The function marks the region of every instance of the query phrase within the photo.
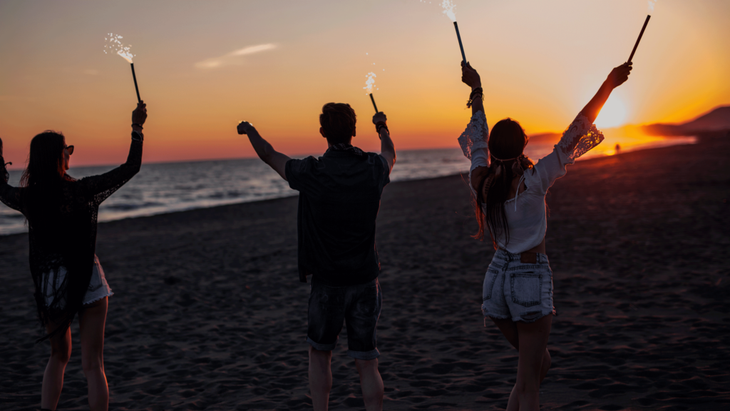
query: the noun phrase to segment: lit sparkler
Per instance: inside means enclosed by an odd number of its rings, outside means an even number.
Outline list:
[[[375,82],[374,78],[378,76],[373,72],[369,72],[366,76],[367,80],[366,81],[366,86],[362,88],[368,91],[365,93],[369,95],[372,103],[374,107],[376,113],[380,112],[379,111],[374,100],[374,98],[372,92],[374,85],[375,87]]]
[[[112,33],[108,33],[109,37],[104,39],[108,42],[106,43],[104,53],[108,55],[107,50],[108,50],[120,56],[130,63],[136,92],[139,104],[141,100],[138,88],[134,66],[133,59],[134,55],[130,51],[131,46],[124,46],[120,40],[120,39],[124,38],[120,35],[115,35]]]
[[[442,8],[444,9],[443,12],[445,14],[451,19],[454,24],[462,56],[463,62],[466,63],[467,61],[465,55],[463,46],[458,26],[456,19],[454,10],[455,6],[453,0],[443,0],[441,4]]]

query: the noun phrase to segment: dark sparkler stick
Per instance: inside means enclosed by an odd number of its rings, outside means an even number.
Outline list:
[[[379,112],[379,111],[374,100],[373,95],[371,92],[369,95],[375,110],[376,114]]]
[[[133,63],[130,63],[131,67],[134,81],[135,88],[139,104],[140,102],[141,104],[141,100],[139,92],[137,83],[136,76]]]
[[[464,64],[465,63],[467,62],[465,56],[464,50],[458,27],[458,25],[456,21],[454,21],[454,24],[458,40],[462,56]]]
[[[629,58],[627,62],[631,62],[634,55],[636,51],[640,41],[643,35],[648,23],[651,16],[647,14],[647,16],[644,23],[638,38],[636,42]]]

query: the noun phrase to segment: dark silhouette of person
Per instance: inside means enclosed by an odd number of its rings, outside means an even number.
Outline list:
[[[298,260],[300,281],[306,282],[307,276],[312,276],[308,313],[309,373],[309,384],[314,410],[327,410],[332,385],[331,356],[344,322],[347,327],[348,355],[354,358],[360,378],[366,410],[382,410],[384,388],[378,367],[379,352],[377,348],[376,327],[382,305],[382,293],[378,279],[380,267],[375,241],[376,220],[383,188],[390,181],[389,176],[396,159],[395,149],[386,123],[386,116],[381,112],[374,115],[373,120],[381,142],[381,153],[367,153],[352,145],[352,139],[356,134],[356,114],[348,104],[329,103],[323,106],[320,116],[320,134],[327,140],[328,150],[319,158],[292,159],[274,149],[248,121],[238,124],[238,133],[247,135],[258,156],[299,192],[298,221]]]

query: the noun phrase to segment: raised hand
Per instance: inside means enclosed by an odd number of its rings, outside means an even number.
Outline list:
[[[613,88],[615,88],[626,82],[632,69],[632,63],[627,62],[613,69],[607,78],[606,82]]]
[[[245,121],[241,121],[238,125],[237,127],[237,131],[239,135],[249,134],[249,132],[256,131],[255,127],[249,122]]]
[[[384,123],[388,122],[387,121],[387,118],[385,114],[383,112],[379,112],[375,114],[372,119],[373,124]]]
[[[132,121],[133,125],[139,125],[140,127],[145,123],[147,116],[146,104],[142,101],[138,103],[136,108],[132,114]]]
[[[461,63],[462,69],[462,81],[473,89],[479,87],[481,87],[481,83],[480,76],[476,70],[471,67],[470,63],[466,63],[462,61]]]

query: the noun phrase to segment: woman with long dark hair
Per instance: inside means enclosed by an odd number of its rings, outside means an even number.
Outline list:
[[[613,89],[627,81],[632,64],[626,63],[613,69],[594,97],[581,111],[565,132],[553,151],[534,164],[523,154],[528,139],[519,123],[509,118],[498,121],[489,134],[482,101],[483,93],[479,74],[467,63],[462,63],[462,81],[473,89],[468,104],[472,109],[472,118],[464,133],[458,139],[466,157],[471,160],[470,180],[479,230],[475,237],[482,239],[488,232],[496,251],[484,278],[482,310],[485,318],[489,317],[519,353],[517,377],[508,402],[508,410],[539,410],[539,387],[551,364],[547,343],[554,311],[552,273],[545,250],[546,217],[545,195],[552,184],[566,173],[566,166],[601,142],[604,135],[592,125]]]
[[[106,173],[77,180],[66,174],[74,147],[67,145],[63,134],[47,130],[32,139],[28,164],[21,178],[21,187],[15,188],[7,184],[8,176],[0,142],[0,200],[8,206],[23,213],[28,222],[30,250],[30,269],[35,287],[35,299],[39,318],[47,333],[38,342],[49,338],[51,345],[51,356],[44,372],[41,401],[41,410],[55,410],[62,390],[64,372],[71,353],[71,340],[70,325],[75,315],[79,314],[80,336],[82,352],[82,368],[87,379],[89,404],[92,411],[108,410],[108,390],[103,361],[104,331],[109,297],[112,293],[95,253],[98,208],[101,203],[135,175],[141,167],[143,139],[142,128],[147,116],[145,103],[140,102],[132,114],[132,141],[126,163]]]

